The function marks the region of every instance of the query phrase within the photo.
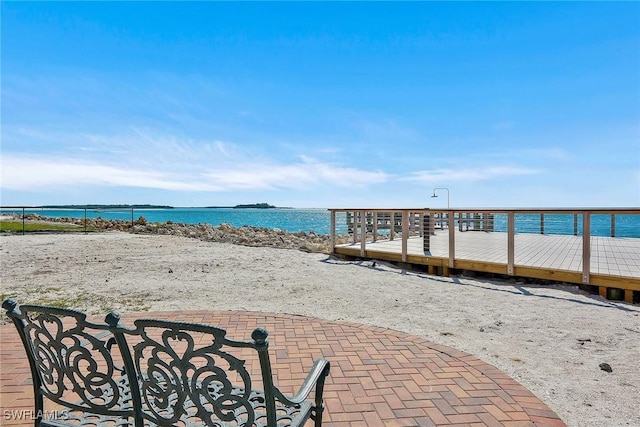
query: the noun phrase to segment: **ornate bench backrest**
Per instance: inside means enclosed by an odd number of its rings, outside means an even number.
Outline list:
[[[86,315],[73,310],[33,305],[22,305],[18,307],[16,301],[8,300],[3,303],[3,307],[16,326],[28,354],[33,380],[37,414],[44,414],[43,397],[65,407],[89,413],[117,417],[132,417],[133,411],[127,377],[122,368],[123,357],[116,348],[110,349],[115,342],[106,324],[96,324],[86,320]]]
[[[142,417],[157,425],[198,425],[217,426],[227,422],[231,425],[272,425],[267,422],[267,406],[273,407],[274,396],[269,368],[267,384],[258,377],[263,392],[253,390],[252,378],[246,364],[250,358],[257,366],[259,362],[257,342],[229,340],[225,330],[206,325],[154,320],[135,320],[133,330],[117,325],[117,317],[106,318],[112,324],[119,346],[132,349],[130,363],[137,373],[142,406]]]
[[[70,425],[133,425],[141,427],[146,424],[196,426],[241,426],[274,427],[279,424],[302,426],[310,417],[318,427],[322,424],[324,382],[329,373],[329,361],[317,359],[296,396],[286,397],[274,386],[268,351],[267,332],[259,327],[252,332],[252,341],[237,341],[226,338],[226,330],[206,325],[155,320],[136,320],[134,329],[121,325],[119,313],[109,313],[103,325],[87,321],[85,314],[73,310],[32,305],[18,306],[14,300],[5,300],[2,306],[17,327],[29,359],[34,385],[35,409],[38,414],[44,414],[44,397],[69,409]],[[306,400],[315,387],[315,403]],[[250,372],[262,374],[253,376],[254,385]],[[41,415],[34,425],[43,421]]]

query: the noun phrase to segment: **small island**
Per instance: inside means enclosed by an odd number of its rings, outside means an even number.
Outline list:
[[[241,204],[233,206],[205,206],[204,209],[294,209],[289,207],[280,207],[268,204],[269,203],[256,203],[254,204]]]
[[[237,209],[248,209],[252,208],[259,209],[274,209],[277,207],[266,203],[257,203],[255,204],[243,204],[237,205],[232,208]]]

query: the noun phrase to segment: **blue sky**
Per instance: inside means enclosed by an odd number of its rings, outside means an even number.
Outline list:
[[[179,206],[206,206],[261,202],[294,207],[445,207],[446,191],[431,199],[434,186],[449,188],[451,207],[640,207],[640,2],[433,3],[197,2],[1,2],[1,137],[1,204],[6,205],[145,203]]]

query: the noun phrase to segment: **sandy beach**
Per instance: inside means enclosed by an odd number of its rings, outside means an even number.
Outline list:
[[[62,304],[94,314],[103,314],[115,309],[123,312],[204,309],[261,311],[302,315],[369,324],[401,331],[470,353],[501,369],[537,395],[570,426],[640,426],[640,306],[605,300],[582,292],[571,286],[539,286],[476,278],[431,276],[369,261],[345,261],[320,253],[310,253],[292,249],[242,246],[167,235],[140,235],[121,232],[85,234],[0,235],[1,298],[16,297],[20,303]],[[613,368],[609,374],[599,367],[606,362]]]

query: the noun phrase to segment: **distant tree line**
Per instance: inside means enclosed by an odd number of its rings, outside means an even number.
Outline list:
[[[41,206],[42,208],[75,209],[142,209],[173,209],[173,206],[160,205],[142,204],[136,204],[132,205],[128,204],[88,204],[86,205],[49,205]]]
[[[257,208],[260,209],[272,209],[277,207],[266,203],[257,203],[255,204],[242,204],[234,206],[234,209]]]

